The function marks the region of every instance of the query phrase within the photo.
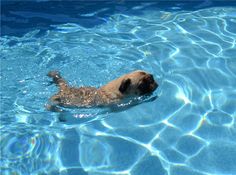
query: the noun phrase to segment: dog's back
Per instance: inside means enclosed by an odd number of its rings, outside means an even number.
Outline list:
[[[54,103],[54,104],[67,107],[86,107],[93,106],[99,104],[99,101],[97,97],[97,89],[92,87],[83,87],[77,88],[69,87],[60,91],[49,99]]]
[[[80,107],[87,106],[85,107],[92,106],[99,104],[100,102],[99,98],[97,97],[98,95],[97,88],[91,87],[79,87],[81,88],[70,87],[67,83],[61,76],[59,73],[60,72],[52,71],[48,73],[48,76],[52,78],[54,83],[59,87],[59,92],[51,97],[50,99],[54,104],[67,107]]]

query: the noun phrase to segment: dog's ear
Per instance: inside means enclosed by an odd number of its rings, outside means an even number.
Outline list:
[[[131,79],[127,78],[129,79],[126,79],[122,81],[120,86],[119,89],[120,92],[123,93],[127,90],[131,83]]]

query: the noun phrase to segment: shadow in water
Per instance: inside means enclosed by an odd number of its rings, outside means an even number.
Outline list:
[[[110,105],[110,106],[82,108],[65,108],[54,106],[55,110],[51,112],[55,112],[58,116],[58,121],[61,122],[65,122],[65,124],[77,124],[90,122],[99,119],[99,120],[111,113],[118,113],[129,109],[143,103],[147,103],[155,101],[158,97],[157,95],[153,96],[154,95],[151,95],[147,96],[143,96],[131,99],[128,99],[119,104]]]

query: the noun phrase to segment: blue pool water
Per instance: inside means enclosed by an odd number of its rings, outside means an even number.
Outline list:
[[[0,45],[1,73],[0,77],[1,83],[1,135],[0,139],[1,156],[0,161],[1,175],[58,175],[216,175],[236,175],[236,37],[236,7],[233,3],[229,4],[220,3],[215,5],[210,1],[188,4],[180,2],[171,3],[157,2],[127,4],[123,1],[111,3],[103,3],[93,2],[85,4],[80,1],[70,3],[37,1],[31,2],[3,2],[2,20]],[[151,72],[159,83],[159,87],[153,95],[159,97],[134,106],[130,106],[116,110],[101,108],[79,109],[68,109],[63,115],[47,111],[44,106],[47,102],[49,97],[57,91],[56,87],[51,85],[46,73],[51,70],[59,70],[71,85],[82,86],[93,86],[98,87],[123,74],[137,69],[141,69]],[[59,117],[64,117],[65,122],[60,122]]]

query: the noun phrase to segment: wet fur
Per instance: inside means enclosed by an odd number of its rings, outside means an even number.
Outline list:
[[[142,71],[135,71],[124,75],[118,78],[99,88],[91,87],[72,87],[67,84],[66,80],[62,78],[59,72],[55,71],[48,72],[48,76],[52,78],[53,82],[59,87],[59,92],[54,95],[49,99],[53,104],[47,106],[49,110],[53,110],[55,105],[67,107],[82,107],[101,106],[119,103],[123,99],[127,97],[136,96],[147,94],[153,92],[157,88],[158,84],[154,80],[152,75],[146,72]]]

